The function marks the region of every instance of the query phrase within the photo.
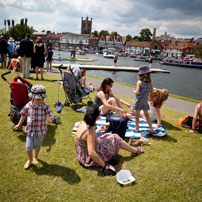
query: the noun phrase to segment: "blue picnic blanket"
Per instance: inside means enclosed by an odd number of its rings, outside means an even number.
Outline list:
[[[152,122],[153,129],[158,133],[156,134],[150,134],[150,129],[148,124],[147,121],[141,118],[139,120],[139,131],[141,132],[136,132],[134,129],[135,125],[136,127],[135,121],[135,117],[131,117],[131,122],[127,124],[128,129],[126,131],[125,137],[128,138],[133,138],[138,139],[142,137],[148,138],[151,135],[155,137],[162,137],[166,135],[167,134],[166,130],[165,130],[162,125],[160,128],[158,128],[156,123],[154,122]],[[99,127],[106,123],[106,116],[100,116],[101,118],[96,121],[97,127]]]

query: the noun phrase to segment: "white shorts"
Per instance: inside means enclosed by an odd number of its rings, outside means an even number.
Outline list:
[[[100,115],[104,115],[101,108],[102,105],[99,107]]]

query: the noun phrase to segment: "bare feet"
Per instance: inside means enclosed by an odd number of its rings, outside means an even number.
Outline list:
[[[32,164],[34,165],[38,163],[38,159],[34,157]]]
[[[141,132],[138,130],[140,129],[136,127],[133,129],[137,132]]]
[[[190,133],[194,133],[194,131],[192,130],[188,130],[185,132]]]
[[[157,134],[157,132],[153,129],[149,131],[151,132],[149,133],[153,134]]]
[[[31,165],[31,161],[29,159],[24,166],[24,169],[28,169]]]

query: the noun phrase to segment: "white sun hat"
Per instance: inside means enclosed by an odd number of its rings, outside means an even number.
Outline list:
[[[136,180],[135,179],[133,176],[132,176],[130,171],[128,170],[123,170],[119,171],[116,175],[116,178],[119,183],[123,185],[130,183],[131,183]]]
[[[33,99],[39,99],[45,98],[49,97],[47,96],[45,87],[42,85],[33,85],[31,89],[31,92],[29,93],[29,97]]]

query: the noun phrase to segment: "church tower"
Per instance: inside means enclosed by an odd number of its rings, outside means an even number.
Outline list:
[[[81,19],[81,34],[91,34],[92,30],[92,17],[90,21],[89,21],[87,16],[86,20],[83,20],[83,16]]]

